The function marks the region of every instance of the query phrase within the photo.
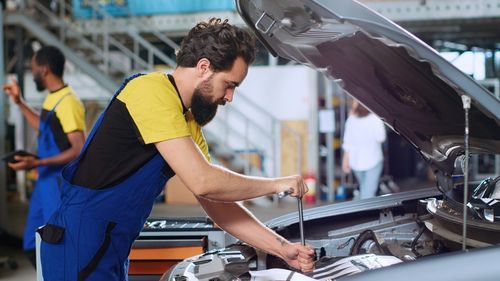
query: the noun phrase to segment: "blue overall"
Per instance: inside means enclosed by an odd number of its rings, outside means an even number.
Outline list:
[[[23,248],[27,251],[35,249],[35,233],[38,227],[44,225],[59,206],[60,202],[60,183],[59,176],[64,165],[52,165],[48,166],[40,166],[37,168],[38,172],[38,176],[32,196],[30,200],[29,211],[24,231]],[[47,114],[45,120],[40,117],[38,141],[38,158],[47,158],[61,153],[55,140],[55,137],[50,125],[50,121],[54,116],[56,107],[68,95],[64,95]]]
[[[161,170],[167,166],[159,152],[150,160],[121,183],[101,189],[93,189],[76,185],[70,183],[81,159],[108,109],[109,105],[101,115],[89,136],[79,157],[63,169],[62,176],[63,186],[61,207],[56,211],[46,226],[39,231],[42,237],[41,250],[41,262],[44,281],[63,280],[67,281],[76,280],[128,280],[128,257],[132,244],[137,237],[151,211],[155,199],[161,192],[166,182],[173,174],[171,169],[166,176]],[[113,101],[127,83],[136,76],[127,79],[113,97]]]

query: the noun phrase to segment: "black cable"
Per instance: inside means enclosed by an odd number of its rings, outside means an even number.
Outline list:
[[[422,257],[422,255],[416,250],[416,246],[419,239],[421,237],[425,230],[425,227],[422,226],[419,232],[415,238],[413,240],[411,244],[411,249],[412,253],[414,253],[417,258]]]

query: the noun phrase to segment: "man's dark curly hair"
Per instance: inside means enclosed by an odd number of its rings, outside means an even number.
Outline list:
[[[47,66],[53,74],[60,78],[64,77],[63,76],[65,61],[65,56],[57,47],[53,46],[44,46],[35,53],[35,59],[38,65]]]
[[[194,67],[200,59],[205,58],[209,60],[212,66],[213,72],[224,71],[230,69],[237,57],[242,57],[249,66],[255,59],[255,39],[248,31],[229,24],[227,19],[223,21],[219,18],[212,18],[207,22],[201,22],[191,29],[188,34],[183,40],[181,44],[180,49],[177,53],[177,65],[180,67]]]

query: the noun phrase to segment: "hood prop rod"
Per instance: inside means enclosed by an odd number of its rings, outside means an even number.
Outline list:
[[[464,179],[463,202],[463,217],[462,240],[462,250],[466,252],[467,226],[467,221],[468,199],[468,184],[469,178],[468,180],[469,170],[469,112],[471,105],[471,98],[466,95],[461,95],[465,117],[465,122],[464,141],[465,155],[464,162],[465,160],[464,171]]]

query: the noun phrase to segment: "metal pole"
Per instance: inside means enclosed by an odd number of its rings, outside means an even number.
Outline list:
[[[463,226],[462,233],[463,231],[462,244],[462,250],[466,251],[467,227],[467,222],[468,186],[469,164],[469,110],[471,105],[471,101],[470,96],[462,95],[462,99],[465,116],[464,144],[465,148],[465,157],[464,161],[465,161],[464,181],[463,202]]]
[[[17,81],[23,96],[25,93],[24,85],[25,69],[24,64],[25,60],[24,43],[24,29],[20,26],[16,26],[16,54],[17,58],[16,67]],[[27,132],[26,119],[23,117],[21,112],[18,110],[16,111],[15,130],[15,149],[26,149],[26,140]],[[26,182],[25,171],[16,171],[16,177],[17,189],[19,193],[21,202],[27,202],[26,193]]]
[[[311,92],[309,96],[309,114],[307,146],[308,170],[312,172],[316,176],[317,180],[315,193],[316,199],[319,199],[318,195],[320,188],[320,181],[318,176],[319,156],[319,146],[318,139],[319,141],[318,120],[318,93],[320,88],[319,85],[322,80],[322,75],[318,73],[315,73],[316,77],[316,89],[311,89]]]
[[[328,202],[334,202],[334,190],[333,186],[334,178],[334,162],[335,160],[333,144],[333,137],[334,131],[330,131],[326,133],[326,137],[327,159],[327,169],[326,173],[327,179],[327,184],[326,182],[327,190]],[[325,109],[333,111],[333,84],[330,80],[325,77],[324,79],[325,83]],[[331,121],[334,122],[334,120]]]
[[[339,132],[340,130],[340,140],[341,144],[343,142],[344,132],[344,128],[346,119],[347,111],[347,97],[346,92],[342,89],[340,85],[338,85],[339,88],[341,92],[341,101],[339,104],[340,112]],[[341,168],[341,173],[342,175],[340,180],[340,184],[345,186],[346,184],[346,175],[344,175],[344,173],[342,169]],[[342,148],[340,148],[341,153],[340,162],[341,164],[343,158],[344,152]],[[337,84],[341,83],[341,81],[336,81]]]
[[[494,87],[494,94],[497,99],[500,99],[500,83],[499,79],[495,79],[493,83]],[[496,155],[495,158],[495,175],[496,175],[500,174],[500,155]],[[493,56],[492,60],[495,61],[495,52],[493,52]]]
[[[4,160],[0,164],[0,229],[7,229],[7,199],[6,188],[7,190],[6,181],[6,166]],[[0,109],[2,109],[3,114],[0,114],[0,155],[5,155],[6,124],[5,111],[3,110],[5,107],[5,96],[2,92],[0,95]],[[3,23],[3,8],[0,2],[0,41],[0,85],[4,85],[4,79],[5,75],[4,70],[4,46]]]
[[[16,72],[18,84],[20,88],[22,96],[23,94],[24,96],[24,76],[25,72],[24,65],[25,54],[24,49],[24,31],[22,27],[20,26],[16,26],[16,43],[15,41],[16,47],[16,54],[17,58],[16,65]]]

